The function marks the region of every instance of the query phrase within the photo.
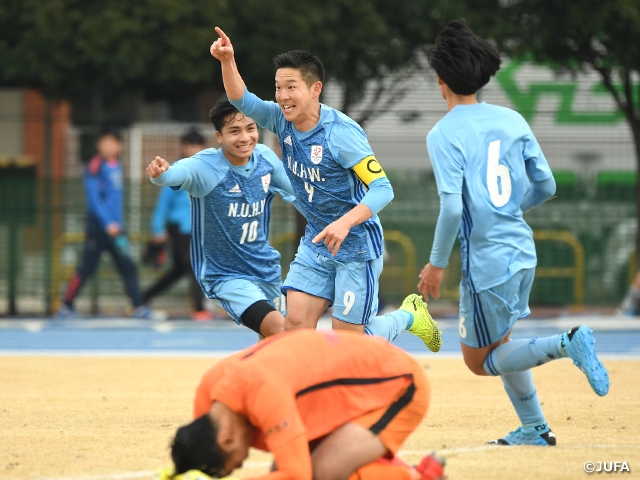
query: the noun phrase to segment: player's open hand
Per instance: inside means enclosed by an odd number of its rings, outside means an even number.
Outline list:
[[[234,57],[234,52],[233,47],[230,40],[221,28],[215,26],[215,30],[218,34],[221,37],[213,43],[210,48],[210,52],[212,56],[221,61],[229,60]]]
[[[423,269],[419,276],[420,280],[418,287],[419,292],[423,295],[424,299],[428,301],[430,295],[435,300],[440,299],[440,287],[443,279],[444,269],[435,266],[430,263],[428,263]]]
[[[341,221],[342,218],[331,223],[312,240],[313,243],[317,243],[323,240],[332,256],[336,256],[342,243],[347,236],[350,230],[350,227],[347,222]]]
[[[169,169],[170,165],[166,160],[158,156],[148,165],[146,169],[146,173],[152,178],[158,178],[163,173]]]

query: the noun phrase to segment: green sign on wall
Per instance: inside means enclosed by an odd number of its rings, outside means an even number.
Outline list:
[[[540,98],[546,95],[553,95],[559,98],[560,102],[555,114],[554,119],[557,124],[572,125],[595,124],[613,124],[624,120],[624,115],[615,105],[612,101],[612,111],[596,111],[574,110],[578,89],[578,80],[565,80],[547,81],[533,80],[528,83],[528,87],[520,88],[516,80],[516,76],[527,63],[520,61],[510,61],[496,74],[496,80],[508,97],[514,107],[528,122],[532,121],[537,111]],[[605,96],[612,99],[611,93],[599,82],[591,86],[590,93],[595,96]],[[633,90],[637,98],[638,92],[638,85],[634,85]],[[613,85],[622,92],[622,85],[618,83]],[[540,65],[541,68],[549,68]]]

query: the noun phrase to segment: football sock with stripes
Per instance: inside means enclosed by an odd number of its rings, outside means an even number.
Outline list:
[[[371,323],[365,326],[365,333],[369,335],[381,336],[389,341],[393,341],[401,332],[411,327],[413,323],[413,316],[408,312],[401,310],[397,310],[387,314],[375,317],[371,322]]]
[[[505,389],[514,408],[522,424],[526,426],[538,426],[546,423],[541,408],[535,387],[531,370],[513,373],[501,376]]]
[[[561,335],[555,335],[550,337],[540,338],[513,340],[503,344],[494,349],[487,357],[484,363],[484,370],[491,376],[505,375],[517,372],[522,372],[556,359],[566,356],[561,349]]]

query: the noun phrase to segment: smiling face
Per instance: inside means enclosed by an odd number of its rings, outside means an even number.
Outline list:
[[[295,127],[301,131],[308,131],[316,125],[319,118],[320,107],[319,104],[319,98],[322,88],[322,84],[319,80],[308,86],[299,69],[289,68],[281,68],[276,71],[275,80],[275,98],[281,109],[286,120],[293,122]]]
[[[226,159],[235,166],[243,166],[248,162],[259,139],[259,132],[255,121],[249,117],[245,117],[242,113],[237,112],[226,117],[224,126],[221,128],[221,132],[216,131],[216,139],[221,144],[221,148]]]

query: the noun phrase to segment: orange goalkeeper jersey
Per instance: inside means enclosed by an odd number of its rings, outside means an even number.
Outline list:
[[[205,373],[197,389],[194,410],[195,418],[206,414],[215,400],[220,401],[237,413],[247,417],[257,430],[252,446],[267,451],[273,451],[301,436],[306,436],[307,443],[323,437],[342,425],[373,411],[388,407],[392,416],[411,400],[414,392],[414,373],[422,370],[409,355],[382,339],[351,332],[333,331],[299,330],[270,337],[251,347],[222,360]],[[428,396],[428,389],[421,388],[420,395]]]

